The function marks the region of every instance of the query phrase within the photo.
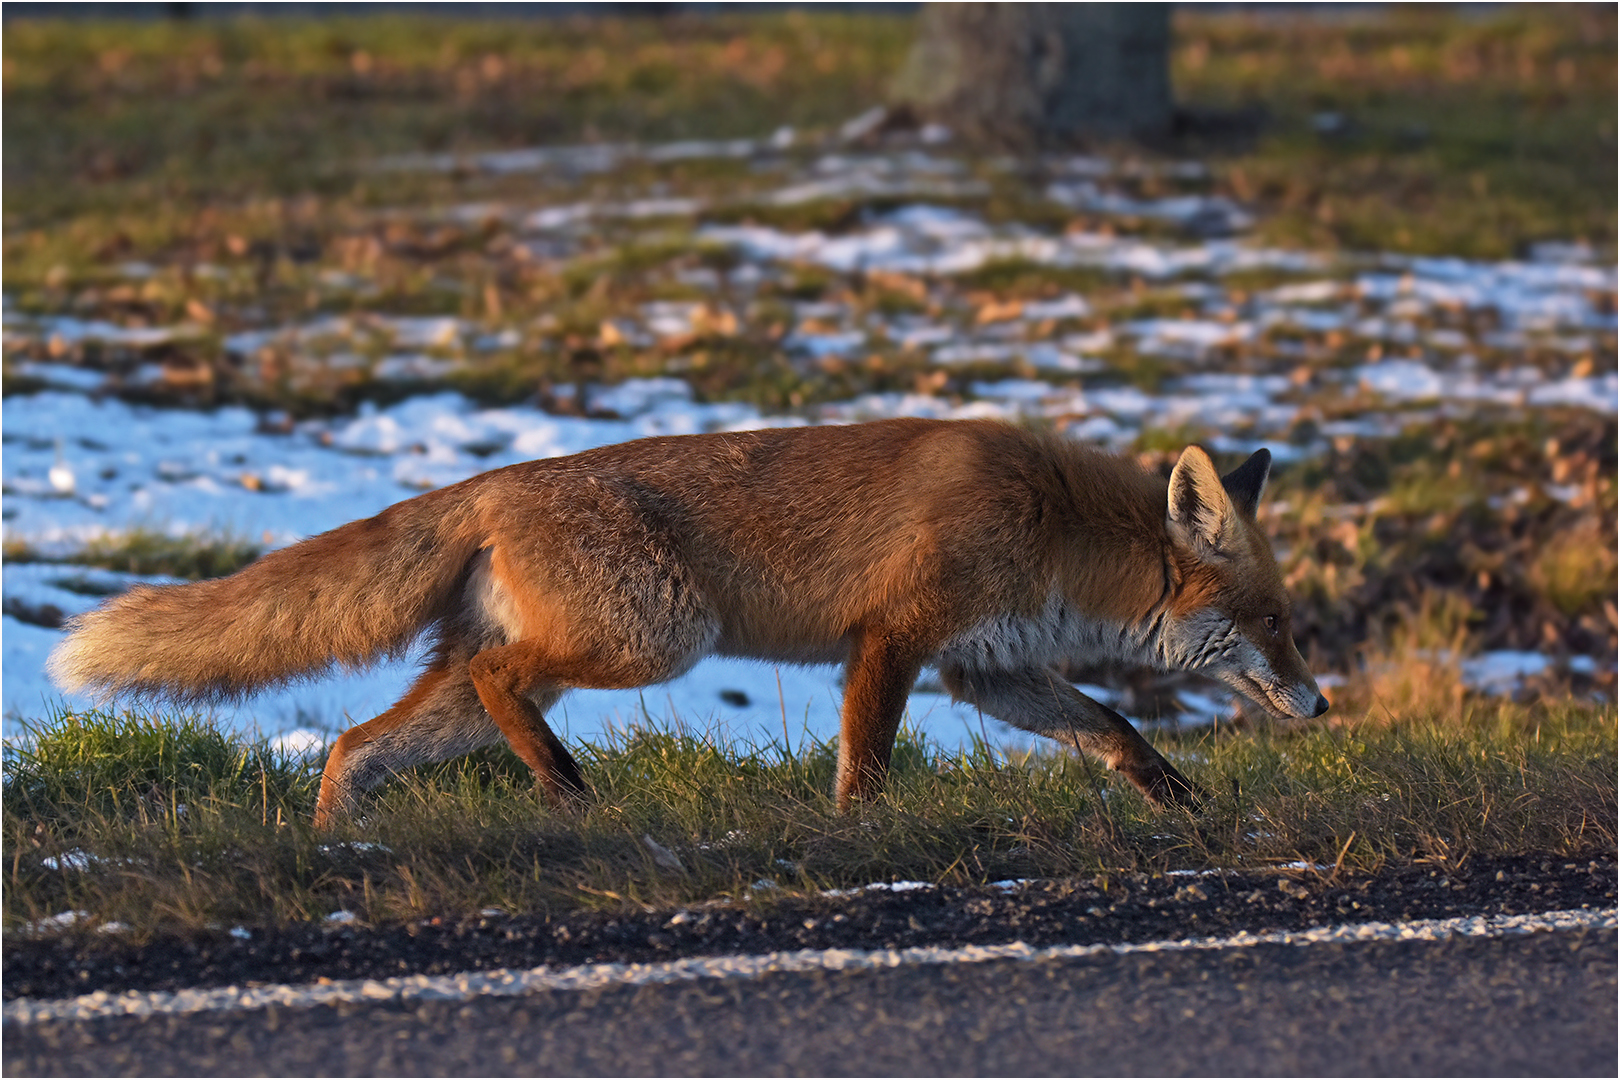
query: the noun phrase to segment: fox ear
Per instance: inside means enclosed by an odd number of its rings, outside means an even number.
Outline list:
[[[1184,450],[1169,479],[1168,504],[1168,519],[1171,531],[1205,554],[1219,555],[1235,509],[1210,456],[1200,446],[1192,445]]]
[[[1249,457],[1244,463],[1221,479],[1222,485],[1234,504],[1249,518],[1255,516],[1269,476],[1272,458],[1270,451],[1262,448]]]

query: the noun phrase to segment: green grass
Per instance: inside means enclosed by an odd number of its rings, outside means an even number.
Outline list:
[[[1612,8],[1524,5],[1480,15],[1418,5],[1326,21],[1178,11],[1173,77],[1180,100],[1208,106],[1260,106],[1270,119],[1254,148],[1217,158],[1223,186],[1240,198],[1257,201],[1270,211],[1261,233],[1281,243],[1499,258],[1516,255],[1529,240],[1580,237],[1612,253],[1616,226],[1616,17]],[[1330,112],[1345,119],[1340,133],[1319,134],[1312,120]]]
[[[11,562],[47,562],[89,566],[141,575],[160,575],[190,580],[218,577],[232,573],[252,562],[264,549],[260,546],[236,535],[206,533],[174,535],[158,530],[140,527],[99,537],[66,554],[42,551],[22,541],[6,541],[3,558]]]
[[[91,214],[135,224],[131,202],[188,205],[220,199],[342,195],[373,206],[453,192],[455,181],[377,175],[368,164],[384,154],[635,138],[721,138],[768,134],[779,125],[816,126],[839,122],[879,98],[910,33],[906,20],[870,15],[791,13],[670,20],[448,20],[410,16],[175,22],[8,21],[5,34],[8,145],[31,148],[30,160],[7,155],[6,211],[38,224]],[[164,221],[145,231],[175,230],[181,221]]]
[[[616,140],[765,136],[781,125],[822,131],[884,99],[912,40],[910,19],[868,13],[740,13],[676,20],[445,20],[397,15],[316,20],[8,21],[5,30],[5,262],[13,287],[92,282],[107,264],[130,259],[248,261],[300,248],[322,255],[379,210],[532,194],[530,178],[378,171],[373,163],[390,154]],[[1531,6],[1475,17],[1436,7],[1314,21],[1185,10],[1177,13],[1173,66],[1177,99],[1196,109],[1260,106],[1270,118],[1252,145],[1169,145],[1168,155],[1209,154],[1220,188],[1264,209],[1264,236],[1282,243],[1504,257],[1535,238],[1584,239],[1612,252],[1615,235],[1615,12]],[[865,204],[834,201],[801,207],[735,206],[715,213],[798,227],[839,227]],[[746,191],[747,177],[724,163],[692,162],[654,167],[660,181],[693,193]],[[987,211],[1009,199],[1019,221],[1052,211],[1046,202],[999,188]],[[1328,111],[1348,118],[1344,135],[1320,136],[1312,119]],[[1142,194],[1162,194],[1167,181],[1146,178]]]
[[[1000,297],[1011,299],[1037,298],[1072,292],[1089,295],[1118,282],[1119,275],[1096,269],[1054,266],[1020,258],[991,260],[977,269],[956,276],[954,280],[964,289],[989,291]]]
[[[1441,719],[1412,715],[1396,726],[1371,718],[1299,729],[1220,730],[1161,742],[1212,797],[1197,814],[1154,812],[1134,791],[1061,752],[1004,762],[985,750],[945,754],[903,733],[886,795],[851,815],[832,807],[833,746],[722,746],[700,733],[648,728],[585,747],[581,760],[595,799],[586,810],[562,814],[545,808],[525,767],[503,748],[411,771],[369,797],[362,819],[324,836],[309,827],[319,768],[195,721],[142,715],[66,714],[41,722],[4,759],[5,926],[8,931],[69,908],[124,923],[137,933],[317,919],[341,907],[372,923],[467,914],[492,905],[514,913],[658,906],[746,896],[762,877],[791,893],[906,878],[967,885],[1011,877],[1061,877],[1100,870],[1264,866],[1301,859],[1369,870],[1422,857],[1533,852],[1573,856],[1614,849],[1616,717],[1613,707],[1471,702]]]

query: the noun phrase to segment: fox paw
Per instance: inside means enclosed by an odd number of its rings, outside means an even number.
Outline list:
[[[1160,809],[1175,807],[1189,811],[1196,811],[1206,799],[1206,794],[1166,762],[1147,776],[1127,775],[1152,805]]]

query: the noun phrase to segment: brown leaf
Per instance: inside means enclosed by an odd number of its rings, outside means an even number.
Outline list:
[[[990,323],[1015,319],[1022,315],[1024,305],[1021,300],[1012,300],[1003,302],[991,301],[980,308],[976,315],[975,323],[982,325]]]

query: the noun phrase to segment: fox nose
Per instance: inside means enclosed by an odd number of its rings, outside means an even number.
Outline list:
[[[1329,701],[1319,691],[1315,704],[1314,712],[1312,714],[1313,717],[1323,715],[1330,707]]]

